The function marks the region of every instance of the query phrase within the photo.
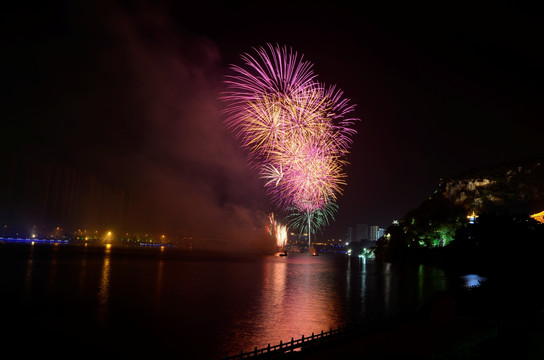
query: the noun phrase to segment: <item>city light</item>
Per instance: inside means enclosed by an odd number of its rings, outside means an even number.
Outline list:
[[[544,223],[544,211],[530,215],[530,217],[541,223]]]
[[[479,216],[475,214],[475,211],[473,211],[472,214],[468,215],[467,218],[471,224],[474,224],[476,220],[478,217]]]

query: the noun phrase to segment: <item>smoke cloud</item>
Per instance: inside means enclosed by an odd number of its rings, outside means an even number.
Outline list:
[[[169,17],[156,9],[128,9],[109,4],[69,7],[52,18],[45,28],[33,22],[39,15],[18,12],[13,20],[15,39],[9,44],[12,48],[12,100],[8,110],[7,136],[12,140],[3,150],[8,171],[2,184],[1,215],[9,220],[58,223],[66,227],[112,227],[122,231],[140,231],[184,234],[198,238],[227,240],[232,244],[247,245],[261,234],[261,226],[269,209],[259,180],[247,164],[246,157],[222,121],[218,96],[221,91],[224,66],[218,46],[209,40],[181,33]]]

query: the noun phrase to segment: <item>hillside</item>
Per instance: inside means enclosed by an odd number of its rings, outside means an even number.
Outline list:
[[[468,212],[484,213],[503,209],[515,213],[535,213],[544,210],[544,158],[538,158],[499,165],[495,167],[472,170],[449,179],[442,180],[439,185],[437,193],[445,198],[455,206],[460,206]]]
[[[476,223],[481,239],[501,237],[501,245],[509,244],[526,232],[532,239],[536,232],[527,228],[536,226],[538,220],[532,220],[529,216],[544,211],[544,159],[540,158],[499,165],[491,168],[471,170],[447,179],[442,179],[435,191],[416,208],[410,211],[396,224],[389,227],[385,236],[377,242],[375,256],[391,261],[428,261],[430,250],[448,248],[463,241],[465,249],[473,248],[469,226]],[[543,224],[538,231],[542,231]]]

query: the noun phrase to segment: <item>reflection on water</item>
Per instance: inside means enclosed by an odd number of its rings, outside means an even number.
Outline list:
[[[351,261],[347,261],[347,269],[345,273],[346,279],[345,281],[346,285],[346,291],[345,296],[346,298],[350,296],[351,290],[351,285],[350,287],[351,281]]]
[[[81,265],[78,278],[78,299],[82,299],[86,296],[85,291],[86,284],[87,280],[86,278],[87,272],[88,263],[87,256],[83,256],[81,260]]]
[[[99,304],[97,311],[97,317],[100,325],[105,325],[108,315],[109,304],[110,290],[110,263],[111,249],[107,247],[105,250],[103,263],[100,282],[99,284],[98,299]]]
[[[391,264],[386,262],[384,272],[383,271],[384,276],[384,282],[383,301],[385,305],[385,309],[389,312],[391,309],[391,303],[390,301],[392,296],[391,289],[391,275],[392,277],[391,268]]]
[[[337,254],[323,254],[319,257],[313,257],[306,254],[292,254],[287,257],[272,257],[262,262],[262,280],[258,285],[256,299],[247,305],[241,315],[236,320],[233,328],[240,329],[235,335],[225,338],[222,347],[232,354],[241,351],[251,351],[256,347],[261,348],[290,340],[339,327],[366,318],[375,318],[383,315],[392,316],[408,309],[415,309],[424,302],[431,293],[444,290],[448,285],[444,272],[427,266],[403,266],[377,262],[373,259],[341,256]]]
[[[461,276],[461,277],[464,282],[464,286],[467,287],[472,287],[479,286],[481,282],[485,281],[487,277],[483,277],[476,274],[466,274],[468,275]]]
[[[361,257],[363,258],[359,258],[359,260],[362,264],[361,269],[361,289],[360,293],[361,303],[361,313],[364,314],[366,313],[366,305],[365,307],[367,294],[366,295],[367,289],[367,258],[365,257]],[[347,272],[350,272],[350,269],[348,269]]]
[[[25,303],[28,304],[31,300],[32,277],[34,257],[34,246],[32,245],[29,252],[26,268],[25,274],[24,289],[24,293],[23,298]]]
[[[163,274],[164,262],[162,258],[158,260],[158,264],[156,280],[155,302],[155,306],[158,307],[162,306],[163,290]]]
[[[425,301],[430,294],[446,289],[451,284],[442,271],[428,266],[407,266],[384,263],[371,259],[324,253],[319,256],[310,256],[306,253],[285,256],[231,257],[185,257],[151,250],[128,252],[112,249],[86,249],[73,250],[35,247],[20,253],[20,265],[10,256],[0,256],[0,270],[9,277],[0,275],[0,295],[28,305],[24,312],[13,316],[13,324],[18,324],[20,316],[28,316],[47,331],[56,331],[74,337],[66,339],[76,344],[84,340],[72,329],[77,327],[91,345],[100,341],[92,336],[112,336],[123,350],[140,354],[144,347],[152,354],[159,349],[170,356],[206,359],[272,345],[346,325],[364,318],[395,314],[400,311],[413,308]],[[482,278],[470,275],[464,278],[467,286]]]
[[[58,252],[59,248],[58,245],[52,247],[52,254],[50,262],[50,268],[48,272],[49,276],[49,283],[47,287],[47,291],[49,296],[53,296],[56,285],[58,266]]]
[[[279,323],[289,318],[288,314],[289,310],[287,306],[288,296],[286,288],[287,263],[278,257],[278,262],[268,262],[263,264],[263,283],[262,296],[260,300],[260,308],[264,310],[255,315],[259,316],[255,320],[256,325],[255,340],[256,344],[262,344],[266,342],[269,334],[274,332],[274,329],[269,328],[270,323]],[[277,311],[270,311],[264,309],[274,309]]]
[[[297,338],[305,334],[309,336],[313,332],[338,325],[341,314],[339,301],[342,297],[335,288],[337,284],[333,280],[335,271],[329,267],[334,265],[320,257],[306,256],[309,254],[302,254],[285,257],[272,257],[260,263],[262,278],[259,282],[255,292],[255,300],[245,308],[243,314],[239,314],[234,325],[237,330],[235,335],[226,338],[223,346],[230,352],[259,348],[288,341],[293,337]]]

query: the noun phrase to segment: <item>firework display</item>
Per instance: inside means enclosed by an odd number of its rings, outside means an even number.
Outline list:
[[[334,220],[334,215],[338,210],[338,206],[335,202],[330,202],[324,207],[311,212],[302,212],[296,207],[292,208],[286,218],[286,219],[290,228],[298,229],[301,233],[308,232],[315,231],[329,224],[331,220]]]
[[[233,74],[226,76],[227,89],[221,98],[229,104],[225,110],[227,126],[236,134],[242,145],[250,153],[250,163],[264,180],[267,193],[279,208],[305,216],[309,242],[311,230],[312,218],[322,218],[336,208],[336,201],[346,183],[346,176],[344,169],[347,164],[347,156],[355,131],[352,127],[357,118],[347,116],[355,109],[348,99],[343,99],[343,92],[334,86],[328,86],[318,81],[312,69],[313,64],[305,60],[303,56],[284,47],[267,44],[267,47],[254,48],[256,55],[242,54],[245,67],[234,65],[230,66]],[[314,220],[314,225],[323,226],[326,222]]]
[[[287,244],[287,227],[276,220],[272,212],[269,216],[269,223],[266,229],[270,236],[275,239],[278,251],[285,251],[285,247]]]

